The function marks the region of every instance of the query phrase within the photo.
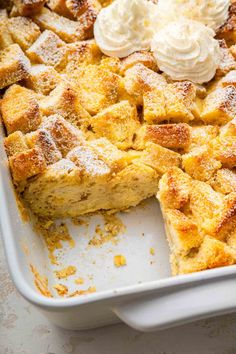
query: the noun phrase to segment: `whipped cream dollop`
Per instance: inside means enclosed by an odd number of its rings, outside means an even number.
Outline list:
[[[159,0],[157,5],[159,14],[159,18],[158,22],[161,27],[172,21],[176,21],[181,17],[186,17],[186,18],[198,21],[206,25],[216,31],[220,26],[224,24],[228,17],[229,8],[231,1],[229,0]]]
[[[109,56],[125,57],[134,52],[140,50],[150,49],[150,44],[155,31],[155,26],[157,18],[157,5],[147,0],[115,0],[111,5],[101,10],[94,25],[94,36],[97,44],[103,53]]]
[[[170,76],[174,80],[189,80],[195,83],[202,83],[210,81],[214,76],[221,58],[221,54],[218,41],[214,39],[214,31],[199,22],[186,19],[182,19],[171,23],[155,34],[152,43],[152,50],[159,66],[161,70]]]

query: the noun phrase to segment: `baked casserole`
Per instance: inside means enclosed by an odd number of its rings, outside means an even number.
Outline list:
[[[34,214],[41,217],[59,218],[74,217],[102,210],[113,212],[125,210],[137,205],[143,200],[156,195],[162,208],[170,248],[173,274],[181,274],[229,265],[236,264],[236,6],[235,2],[230,5],[226,22],[217,29],[214,39],[219,47],[220,59],[212,79],[200,84],[191,80],[183,79],[176,80],[161,70],[154,52],[147,49],[137,50],[126,56],[105,55],[94,38],[94,24],[99,13],[110,6],[111,1],[86,0],[11,0],[1,2],[0,19],[0,61],[1,117],[6,131],[5,146],[14,185],[19,196]]]

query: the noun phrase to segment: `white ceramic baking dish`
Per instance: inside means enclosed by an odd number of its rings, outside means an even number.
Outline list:
[[[40,274],[46,275],[49,280],[49,287],[56,283],[53,271],[58,268],[50,263],[45,245],[39,236],[33,232],[30,224],[22,222],[16,203],[3,145],[3,128],[0,143],[0,215],[1,229],[10,271],[15,284],[20,293],[31,303],[41,310],[53,323],[68,329],[84,329],[111,324],[121,320],[134,328],[144,331],[150,331],[165,328],[198,319],[236,311],[236,266],[227,267],[184,276],[170,277],[169,253],[164,232],[161,214],[158,203],[155,199],[149,201],[143,206],[135,208],[129,213],[124,213],[120,216],[127,228],[126,232],[118,237],[119,241],[117,245],[106,243],[100,247],[88,247],[88,241],[92,236],[96,225],[101,222],[101,216],[91,218],[88,230],[84,226],[76,227],[70,224],[70,231],[75,241],[75,247],[71,249],[66,244],[60,255],[61,265],[77,265],[77,275],[68,279],[65,284],[72,290],[76,290],[75,278],[79,276],[85,279],[85,287],[96,286],[97,293],[70,298],[47,298],[38,293],[34,285],[33,276],[29,267],[30,262],[36,267]],[[113,263],[113,257],[117,254],[122,254],[126,256],[128,266],[116,268]],[[149,254],[152,246],[155,250],[155,255]],[[23,251],[29,249],[28,255]]]

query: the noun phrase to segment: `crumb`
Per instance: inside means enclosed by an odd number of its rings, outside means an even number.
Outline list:
[[[46,243],[49,253],[49,258],[51,259],[51,263],[55,264],[59,264],[58,263],[55,256],[54,255],[54,251],[62,248],[62,241],[67,241],[71,245],[69,246],[74,247],[75,243],[70,234],[67,225],[64,223],[59,224],[61,225],[57,225],[56,222],[50,219],[46,218],[36,218],[34,221],[34,228],[37,233],[43,237]]]
[[[93,280],[93,275],[88,275],[88,279],[91,280]]]
[[[75,274],[77,270],[75,266],[69,266],[63,269],[58,271],[54,271],[55,274],[58,279],[64,279]]]
[[[150,249],[150,253],[153,257],[155,255],[155,251],[153,247],[151,247]]]
[[[74,248],[75,247],[75,243],[74,239],[72,239],[68,241],[71,248]]]
[[[144,238],[145,234],[144,233],[141,234]]]
[[[121,255],[118,255],[114,256],[114,265],[117,267],[125,266],[127,264],[125,256]]]
[[[22,247],[23,251],[27,257],[28,255],[29,257],[30,252],[29,247],[24,243],[22,243]]]
[[[68,295],[68,297],[73,297],[77,296],[86,295],[96,292],[96,287],[89,287],[88,289],[84,290],[78,290],[73,293]]]
[[[68,287],[62,284],[57,284],[52,287],[57,291],[57,292],[59,296],[64,296],[68,294]]]
[[[75,217],[71,218],[72,223],[77,226],[84,226],[88,227],[89,226],[89,222],[85,220]]]
[[[36,268],[36,267],[31,264],[30,263],[30,267],[32,274],[33,272],[34,278],[34,283],[36,287],[41,294],[46,297],[53,297],[51,293],[48,288],[48,278],[45,276],[40,275]]]
[[[84,279],[82,278],[78,278],[75,280],[75,284],[79,285],[84,284]]]
[[[104,219],[104,228],[103,226],[102,228],[100,224],[98,224],[95,229],[95,234],[93,238],[89,241],[89,245],[98,246],[102,245],[107,242],[111,242],[116,245],[118,241],[117,237],[120,233],[124,233],[125,229],[126,229],[120,218],[119,219],[116,215],[103,212],[102,214]]]

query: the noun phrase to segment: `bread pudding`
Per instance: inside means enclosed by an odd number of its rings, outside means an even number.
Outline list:
[[[0,110],[6,133],[5,146],[14,185],[18,194],[28,208],[37,216],[55,218],[73,217],[102,210],[113,212],[125,210],[152,196],[157,196],[163,212],[170,249],[173,274],[188,273],[236,263],[236,48],[236,4],[231,4],[228,20],[215,32],[221,55],[214,78],[206,83],[201,84],[188,80],[175,80],[161,70],[153,52],[144,48],[121,58],[104,54],[93,37],[93,25],[100,11],[112,2],[93,0],[6,0],[0,12],[0,83],[1,95]]]

